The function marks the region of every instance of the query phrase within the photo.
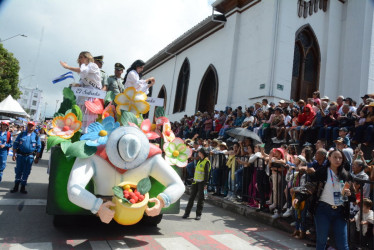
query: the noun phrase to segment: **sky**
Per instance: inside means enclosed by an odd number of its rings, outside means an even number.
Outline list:
[[[181,35],[211,14],[213,0],[75,0],[0,0],[0,38],[3,42],[3,46],[17,58],[20,64],[19,76],[21,85],[30,88],[40,88],[43,92],[43,97],[41,109],[41,116],[51,117],[56,109],[56,100],[62,102],[62,89],[73,81],[67,80],[56,84],[52,84],[53,79],[67,72],[58,62],[65,61],[68,65],[78,67],[77,60],[80,51],[89,51],[93,56],[104,55],[104,61],[103,70],[109,75],[114,75],[114,64],[120,61],[127,69],[137,58],[146,61]],[[79,77],[75,73],[75,81],[79,82]],[[15,36],[22,33],[28,37]],[[6,40],[13,36],[17,37]]]

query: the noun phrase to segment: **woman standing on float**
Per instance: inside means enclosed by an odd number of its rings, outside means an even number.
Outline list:
[[[342,183],[348,182],[349,173],[344,169],[345,159],[343,154],[339,149],[335,149],[329,153],[327,166],[318,169],[315,173],[310,176],[310,181],[305,184],[305,186],[295,189],[295,198],[292,203],[294,207],[300,202],[305,200],[312,195],[311,208],[314,214],[316,229],[317,242],[316,249],[321,250],[325,249],[330,227],[333,229],[337,249],[342,250],[349,250],[347,235],[347,221],[349,217],[349,201],[355,201],[355,196],[353,193],[353,189],[346,186],[342,187]]]
[[[145,63],[141,60],[136,60],[127,71],[127,72],[124,79],[124,85],[125,89],[129,87],[134,87],[137,91],[141,91],[147,94],[148,96],[149,92],[149,88],[153,86],[155,84],[155,80],[153,76],[145,80],[141,80],[142,74],[144,67]]]
[[[90,52],[84,51],[79,54],[77,61],[80,67],[71,67],[65,62],[60,61],[60,63],[64,68],[75,72],[79,74],[80,78],[80,83],[73,86],[77,86],[91,89],[102,89],[100,70],[98,66],[94,63],[94,59]],[[81,109],[84,114],[82,122],[82,132],[85,133],[87,132],[87,127],[92,123],[96,121],[97,115],[93,113],[86,109],[85,105],[85,101],[92,101],[92,98],[88,98],[83,96],[77,97],[77,104]]]

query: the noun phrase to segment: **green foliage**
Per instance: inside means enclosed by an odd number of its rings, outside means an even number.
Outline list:
[[[66,151],[66,157],[69,158],[75,158],[73,157],[82,158],[87,158],[91,156],[96,153],[97,149],[96,147],[88,146],[85,144],[86,142],[84,139],[83,141],[79,141],[72,143]]]
[[[62,142],[68,141],[67,140],[57,136],[49,136],[47,140],[47,151],[49,151],[52,147],[61,143]]]
[[[155,116],[156,118],[165,116],[165,112],[163,107],[156,107],[155,112]]]
[[[67,110],[71,109],[71,108],[75,103],[75,99],[73,103],[73,101],[69,99],[63,98],[63,102],[62,102],[58,111],[58,113],[60,113],[65,114]]]
[[[129,200],[124,197],[123,193],[123,189],[119,186],[114,186],[112,189],[114,193],[114,195],[118,198],[122,199],[123,202],[128,202],[126,203],[132,204]]]
[[[112,102],[115,98],[115,96],[114,92],[110,91],[107,91],[106,96],[104,100],[105,104]]]
[[[139,183],[137,185],[137,190],[143,195],[147,193],[148,193],[151,188],[151,182],[149,178],[147,177],[139,181]]]
[[[58,111],[58,113],[60,113],[64,114],[70,109],[72,109],[73,105],[76,105],[76,98],[73,91],[69,88],[65,87],[63,90],[63,100]]]
[[[9,52],[5,49],[0,42],[0,101],[4,100],[8,95],[12,95],[13,99],[17,99],[21,96],[21,92],[18,87],[19,77],[18,73],[20,69],[19,63],[17,59],[13,55],[13,54]]]
[[[56,112],[54,115],[54,117],[61,116],[62,116],[63,118],[64,114]]]
[[[121,118],[120,120],[123,126],[129,126],[128,122],[134,123],[134,124],[138,125],[138,121],[135,115],[131,112],[126,111],[122,110]]]
[[[75,102],[76,98],[73,91],[69,88],[65,87],[63,90],[63,95],[64,99],[68,99],[75,103],[76,104]]]
[[[74,113],[79,121],[82,121],[83,115],[82,111],[78,105],[73,105],[72,108],[72,113]]]
[[[75,133],[71,139],[71,143],[72,141],[73,143],[80,140],[81,134],[81,130],[80,130],[76,132]]]
[[[65,155],[68,148],[69,148],[72,143],[70,140],[65,141],[61,142],[61,149],[64,153]]]

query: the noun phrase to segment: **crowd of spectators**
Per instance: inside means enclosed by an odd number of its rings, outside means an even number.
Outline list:
[[[308,233],[314,235],[313,215],[308,199],[294,208],[291,203],[295,197],[295,190],[304,185],[318,169],[329,165],[329,153],[336,149],[344,155],[344,168],[350,175],[350,183],[355,199],[350,204],[350,220],[349,229],[353,236],[352,241],[372,242],[373,232],[373,210],[374,185],[360,181],[374,181],[374,100],[367,95],[362,97],[362,102],[358,105],[350,98],[338,97],[336,101],[330,101],[327,96],[320,98],[318,90],[311,99],[294,102],[281,100],[278,104],[270,103],[265,99],[245,109],[239,106],[234,110],[228,106],[224,111],[216,111],[212,114],[199,112],[192,116],[185,115],[181,121],[172,123],[173,132],[179,137],[186,139],[186,144],[196,152],[203,147],[210,155],[212,169],[208,188],[212,195],[221,196],[228,200],[255,208],[259,212],[274,213],[272,218],[293,218],[291,223],[295,226],[294,237],[302,240]],[[263,143],[259,143],[249,138],[239,140],[229,136],[227,132],[234,127],[246,128],[259,135]],[[193,173],[197,158],[195,152],[190,159],[185,176],[185,182],[188,186],[193,180]],[[360,230],[363,238],[359,238]]]

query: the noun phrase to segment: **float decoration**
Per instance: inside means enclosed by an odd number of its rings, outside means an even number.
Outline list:
[[[126,88],[124,92],[116,95],[115,100],[114,100],[117,105],[116,109],[117,113],[117,114],[121,115],[121,110],[122,110],[128,111],[134,113],[138,118],[139,114],[146,114],[150,109],[150,104],[145,100],[147,100],[147,96],[144,92],[138,91],[133,87],[128,87],[130,88]]]
[[[186,146],[184,142],[181,138],[176,138],[171,142],[166,142],[163,147],[165,154],[165,159],[169,164],[178,166],[179,167],[185,167],[187,164],[188,158],[191,157],[192,152],[191,149]]]
[[[149,140],[153,140],[158,138],[160,137],[156,132],[152,131],[152,124],[150,120],[148,119],[144,120],[143,120],[140,126],[141,129],[146,135]]]
[[[52,124],[53,128],[52,129],[48,131],[48,135],[52,136],[56,136],[60,137],[64,139],[69,139],[74,136],[75,132],[76,132],[81,128],[82,124],[82,122],[78,120],[76,115],[72,113],[68,113],[64,116],[58,116],[53,119]]]
[[[133,88],[129,88],[115,97],[108,92],[105,101],[105,109],[102,101],[97,101],[87,105],[99,107],[99,119],[88,127],[88,133],[82,136],[78,128],[70,138],[62,138],[62,134],[50,136],[47,143],[47,149],[59,144],[61,146],[52,149],[51,171],[50,184],[48,198],[53,197],[52,205],[48,202],[47,211],[55,210],[71,213],[76,213],[76,211],[89,212],[91,208],[79,205],[86,199],[74,198],[76,185],[82,186],[79,192],[89,192],[94,195],[98,186],[108,184],[111,192],[105,195],[114,195],[112,200],[116,205],[114,218],[119,224],[128,225],[135,224],[143,217],[146,207],[152,208],[154,201],[147,202],[150,197],[161,199],[168,204],[162,211],[178,213],[180,208],[178,200],[184,191],[184,186],[179,177],[181,170],[177,167],[183,167],[187,165],[187,159],[192,153],[184,144],[183,140],[175,137],[171,129],[170,122],[164,115],[163,107],[156,108],[156,115],[158,122],[152,125],[149,119],[143,120],[142,114],[148,113],[150,105],[146,101],[147,96],[143,92],[137,91]],[[82,181],[83,176],[89,172],[82,172],[78,175],[74,174],[77,169],[91,168],[95,165],[94,170],[105,165],[105,171],[113,171],[126,181],[119,184],[107,179],[102,179],[106,176],[92,176],[91,182]],[[68,116],[75,116],[79,121],[83,114],[76,103],[74,94],[69,88],[64,88],[64,100],[60,107],[59,112]],[[130,191],[126,189],[126,185],[130,185],[132,190],[137,190],[136,194],[139,202],[134,202],[129,199]],[[150,144],[149,140],[158,139],[162,134],[161,143],[161,149]],[[152,173],[159,173],[153,178],[152,174],[146,177],[142,168],[153,168]],[[69,187],[72,174],[77,182]],[[160,135],[154,132],[158,124],[160,128]],[[139,156],[133,149],[140,148]],[[116,110],[112,104],[113,98],[117,106]],[[65,115],[57,115],[56,121]],[[161,154],[165,148],[165,160]],[[144,160],[139,158],[140,154],[145,155]],[[97,213],[97,210],[91,210],[92,213]],[[164,138],[166,143],[162,148]],[[143,179],[136,178],[141,175]],[[162,197],[166,192],[167,196]],[[125,134],[127,138],[123,138]]]
[[[93,155],[97,152],[97,148],[95,147],[90,146],[86,145],[86,141],[80,141],[72,143],[68,148],[67,148],[65,153],[66,157],[71,159],[72,158],[76,157],[79,158],[88,158]]]
[[[111,116],[109,116],[103,120],[102,123],[96,122],[89,125],[88,129],[88,133],[83,135],[80,139],[81,140],[86,140],[86,145],[91,146],[97,146],[106,144],[108,138],[112,131],[120,126],[119,122],[115,122],[115,119]]]

